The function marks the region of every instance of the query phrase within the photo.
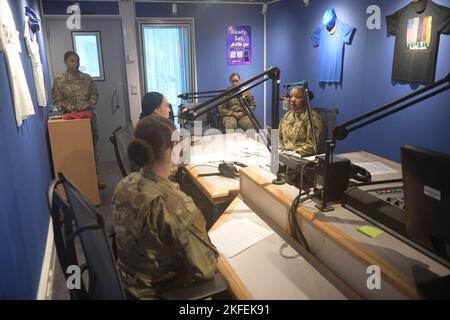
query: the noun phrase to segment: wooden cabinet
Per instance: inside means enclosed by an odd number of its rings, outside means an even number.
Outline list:
[[[56,177],[58,172],[62,172],[91,200],[94,205],[101,205],[98,187],[95,159],[91,129],[91,124],[89,119],[77,119],[75,120],[48,120],[48,126],[49,136],[55,174]]]

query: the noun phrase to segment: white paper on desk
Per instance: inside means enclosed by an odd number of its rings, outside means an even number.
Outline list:
[[[274,231],[260,226],[244,218],[245,219],[234,219],[227,222],[215,230],[209,233],[210,238],[212,242],[223,255],[230,258],[274,233]]]
[[[369,171],[371,175],[377,175],[386,174],[397,173],[398,171],[388,166],[381,162],[377,161],[373,162],[368,162],[354,163],[354,164],[362,167]]]

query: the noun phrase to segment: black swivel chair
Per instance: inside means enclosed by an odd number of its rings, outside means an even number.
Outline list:
[[[133,140],[134,136],[134,130],[133,125],[130,121],[125,128],[119,127],[113,131],[112,135],[109,139],[113,145],[117,161],[121,172],[124,177],[128,176],[131,172],[139,171],[137,165],[130,160],[127,153],[128,144]]]
[[[67,281],[71,275],[66,272],[69,266],[79,266],[82,275],[86,270],[89,274],[87,283],[80,277],[80,288],[69,289],[71,299],[76,300],[86,299],[105,300],[122,300],[126,297],[120,281],[113,254],[105,230],[105,226],[103,218],[88,199],[60,172],[59,177],[49,185],[48,198],[53,225],[55,244],[61,267]],[[76,250],[75,243],[77,237],[80,241],[85,261],[82,265]],[[66,193],[67,199],[66,201],[56,189],[58,185]]]
[[[325,144],[326,140],[332,139],[333,131],[336,126],[336,120],[338,113],[338,109],[312,108],[320,115],[321,119],[323,128],[321,136],[319,141],[317,141],[318,145],[318,153],[325,153]]]
[[[49,205],[53,222],[55,245],[62,270],[67,280],[71,276],[65,272],[70,265],[79,266],[82,272],[89,270],[89,283],[81,282],[80,289],[69,289],[72,300],[87,299],[108,299],[121,300],[126,298],[115,264],[115,256],[109,244],[105,231],[103,217],[81,191],[76,188],[63,174],[59,173],[59,178],[54,180],[49,186],[48,195]],[[208,298],[228,290],[227,283],[221,274],[217,273],[211,280],[196,283],[190,286],[182,288],[171,288],[161,292],[160,298],[170,300],[195,300]],[[80,265],[74,242],[76,237],[80,238],[84,256],[86,260],[85,264]],[[62,197],[56,189],[58,185],[63,188],[67,196],[67,201]]]

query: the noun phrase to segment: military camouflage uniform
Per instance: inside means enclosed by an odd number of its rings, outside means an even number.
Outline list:
[[[75,76],[66,71],[62,75],[55,77],[52,90],[53,104],[61,108],[64,113],[89,110],[93,111],[93,118],[91,122],[91,126],[93,139],[95,158],[96,164],[98,161],[98,151],[97,153],[98,135],[97,122],[95,110],[95,106],[97,102],[98,96],[97,88],[91,77],[87,73],[79,72]]]
[[[226,129],[237,129],[238,127],[245,130],[253,128],[250,118],[246,115],[239,120],[231,114],[242,111],[245,113],[237,98],[233,98],[218,107],[219,113],[222,118],[223,124]],[[246,100],[251,110],[254,111],[256,107],[255,101],[254,97],[249,90],[243,93],[243,96]]]
[[[280,137],[279,145],[280,149],[285,150],[294,151],[304,156],[308,156],[314,154],[313,148],[313,144],[309,119],[307,112],[295,112],[291,110],[287,112],[281,120],[279,127],[279,139]],[[315,127],[316,141],[319,144],[322,131],[322,122],[320,116],[316,111],[312,110],[313,122]]]
[[[147,168],[142,168],[139,172],[133,173],[119,182],[113,197],[113,204],[118,255],[118,266],[122,281],[126,290],[133,296],[139,299],[153,299],[158,298],[158,291],[166,286],[174,287],[186,285],[196,280],[203,280],[212,278],[216,270],[218,253],[210,241],[205,228],[205,221],[202,214],[190,197],[180,191],[178,184],[172,182],[167,179],[155,175]]]

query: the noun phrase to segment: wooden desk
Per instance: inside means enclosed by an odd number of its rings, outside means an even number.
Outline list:
[[[197,198],[204,198],[209,204],[206,208],[201,208],[203,212],[211,213],[211,217],[206,217],[209,227],[213,224],[239,192],[239,180],[216,175],[204,177],[199,177],[200,174],[218,173],[218,166],[220,162],[227,161],[237,161],[245,164],[249,166],[255,166],[268,163],[270,160],[270,154],[265,146],[257,140],[238,133],[233,134],[196,137],[192,148],[191,146],[189,164],[183,168],[184,174],[188,176],[201,194],[196,194],[196,190],[189,189],[186,184],[181,182],[187,179],[181,179],[180,184],[183,190],[189,194],[199,203],[205,202]]]
[[[100,205],[101,203],[98,189],[96,168],[90,119],[78,119],[74,120],[48,120],[48,127],[55,178],[58,172],[63,172],[91,201],[95,205]]]
[[[366,299],[419,299],[420,295],[416,287],[416,282],[418,278],[422,280],[450,274],[450,270],[410,246],[387,233],[373,239],[367,237],[355,230],[361,226],[371,224],[339,205],[335,205],[335,211],[323,213],[317,210],[313,201],[306,201],[297,211],[297,218],[315,256],[332,270],[359,294]],[[294,198],[298,193],[298,189],[289,185],[276,186],[271,183],[274,176],[265,169],[258,167],[242,169],[240,180],[242,198],[249,206],[253,210],[266,221],[277,224],[287,237],[290,233],[288,218],[288,211]],[[382,179],[395,179],[401,177],[400,165],[365,152],[343,154],[354,162],[362,162],[379,161],[399,171],[395,174],[374,176],[373,180],[378,181]],[[373,265],[380,267],[381,275],[381,289],[370,290],[367,286],[367,267]]]
[[[231,258],[227,258],[221,255],[218,262],[218,269],[228,281],[231,293],[239,300],[258,299],[345,299],[350,298],[355,299],[359,298],[355,293],[316,259],[300,248],[300,255],[277,234],[275,233]],[[259,218],[238,196],[234,200],[212,228],[214,230],[230,219],[240,219],[245,218],[266,228],[271,228]]]

